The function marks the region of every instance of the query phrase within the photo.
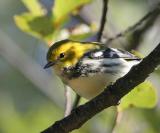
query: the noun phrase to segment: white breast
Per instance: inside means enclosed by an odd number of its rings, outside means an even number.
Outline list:
[[[68,85],[77,93],[81,96],[85,98],[90,99],[96,96],[101,92],[102,92],[105,87],[114,82],[119,78],[123,76],[130,70],[132,66],[140,62],[136,61],[135,62],[131,62],[127,63],[121,67],[113,67],[109,69],[115,69],[116,72],[118,69],[118,73],[117,74],[107,73],[99,73],[92,75],[90,75],[86,77],[80,77],[75,79],[67,80]]]
[[[110,83],[115,81],[116,79],[113,75],[111,76],[112,75],[102,74],[98,74],[93,76],[87,77],[81,77],[74,79],[68,81],[68,85],[77,93],[81,96],[85,98],[90,99],[94,97],[100,93],[101,92],[102,92],[105,87]]]

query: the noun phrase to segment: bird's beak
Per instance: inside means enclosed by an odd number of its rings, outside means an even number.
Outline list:
[[[48,68],[54,65],[56,63],[54,62],[49,61],[44,67],[44,69]]]

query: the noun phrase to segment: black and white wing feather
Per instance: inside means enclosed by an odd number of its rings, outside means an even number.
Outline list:
[[[112,48],[108,48],[106,49],[94,50],[87,53],[82,57],[80,61],[77,65],[78,70],[80,70],[81,74],[84,74],[85,76],[90,74],[101,73],[109,73],[113,75],[115,74],[126,73],[126,71],[130,70],[131,67],[136,64],[141,60],[140,58],[126,51],[116,49]]]
[[[117,75],[117,77],[123,76],[125,74],[129,71],[132,66],[138,63],[141,59],[130,53],[126,51],[116,49],[112,48],[109,48],[105,49],[97,49],[84,54],[84,55],[77,64],[76,66],[68,70],[69,77],[67,78],[74,78],[82,76],[86,77],[87,76],[92,76],[96,74],[100,74],[104,73],[106,74],[110,74],[110,76]]]
[[[106,48],[108,49],[98,50],[91,51],[85,54],[84,57],[88,57],[92,59],[97,59],[108,58],[113,59],[118,58],[122,58],[126,60],[141,60],[140,58],[126,51],[125,51],[118,49],[110,48]]]

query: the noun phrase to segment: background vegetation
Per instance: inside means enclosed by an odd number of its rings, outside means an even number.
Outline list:
[[[64,0],[56,0],[54,3],[53,0],[24,0],[20,1],[6,0],[4,1],[0,1],[0,77],[0,133],[37,133],[41,131],[57,120],[63,117],[64,109],[64,90],[61,81],[53,74],[51,74],[51,70],[45,71],[44,72],[43,67],[46,62],[45,56],[49,45],[53,41],[70,37],[75,40],[96,40],[96,33],[98,29],[101,15],[102,1],[98,0],[79,0],[75,2],[74,0],[68,0],[71,2],[64,2]],[[110,0],[108,6],[107,23],[103,34],[108,37],[111,37],[135,23],[156,5],[157,1],[145,0]],[[124,111],[120,120],[115,129],[115,132],[120,133],[128,132],[135,133],[139,132],[150,133],[156,133],[160,132],[159,121],[160,123],[160,111],[159,102],[154,108],[150,109],[130,108]],[[110,132],[113,125],[116,111],[115,112],[115,107],[113,107],[104,111],[93,118],[79,130],[74,131],[74,133],[103,133]],[[159,23],[158,18],[154,24],[142,37],[139,45],[136,50],[145,56],[153,49],[160,40],[158,35],[160,32]],[[159,94],[159,83],[160,73],[158,69],[149,79],[157,89],[157,94]],[[129,44],[121,38],[120,43],[113,43],[111,46],[123,48]],[[127,42],[131,39],[127,36]],[[153,99],[149,97],[149,102]]]

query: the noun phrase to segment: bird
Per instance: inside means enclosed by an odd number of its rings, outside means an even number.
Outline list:
[[[53,68],[57,76],[59,76],[63,83],[71,88],[79,95],[89,100],[95,97],[103,91],[105,87],[106,87],[112,83],[113,83],[118,79],[128,73],[132,66],[137,65],[141,60],[141,58],[136,56],[136,55],[130,53],[130,52],[119,49],[114,48],[106,47],[105,44],[98,42],[84,42],[76,41],[68,39],[64,39],[66,40],[61,40],[56,42],[52,44],[48,50],[46,58],[47,58],[47,63],[44,67],[44,69],[51,67]]]

